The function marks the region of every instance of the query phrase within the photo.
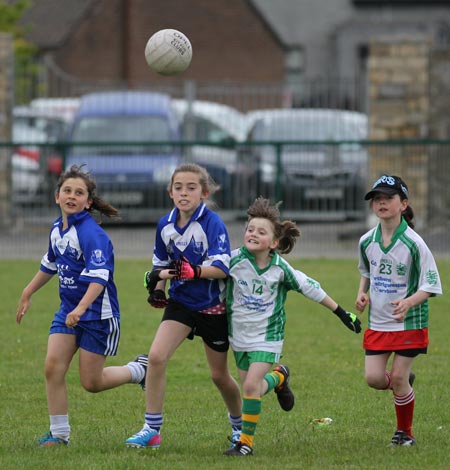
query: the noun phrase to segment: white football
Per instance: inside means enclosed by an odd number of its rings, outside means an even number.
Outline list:
[[[146,45],[145,50],[145,58],[150,68],[161,75],[175,75],[184,71],[188,68],[192,58],[192,47],[188,38],[181,32],[174,29],[165,29],[157,32],[151,36]]]

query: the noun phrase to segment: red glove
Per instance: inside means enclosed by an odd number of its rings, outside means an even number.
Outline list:
[[[201,266],[193,265],[182,255],[181,259],[175,262],[175,268],[176,274],[175,279],[180,280],[196,279],[200,278],[201,274]]]

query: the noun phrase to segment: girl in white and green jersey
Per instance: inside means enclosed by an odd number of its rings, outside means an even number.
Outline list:
[[[397,427],[390,445],[409,446],[416,444],[412,429],[415,395],[412,387],[415,376],[411,371],[413,360],[418,354],[426,354],[428,343],[428,297],[442,294],[441,284],[435,261],[432,254],[422,238],[413,229],[413,212],[408,202],[408,187],[399,176],[382,175],[374,184],[371,190],[366,194],[365,199],[369,200],[373,211],[379,220],[378,225],[362,236],[359,242],[359,269],[361,276],[356,302],[356,309],[361,313],[369,304],[368,327],[364,334],[364,348],[366,352],[365,369],[365,377],[369,386],[381,390],[392,390],[397,420]],[[393,354],[392,367],[388,370],[387,364]]]
[[[274,363],[278,363],[281,357],[284,335],[286,316],[284,305],[288,291],[293,290],[322,305],[334,312],[349,329],[357,333],[361,331],[360,321],[355,315],[345,311],[322,289],[319,283],[302,272],[294,269],[279,253],[290,253],[300,232],[292,221],[280,221],[278,204],[271,206],[269,200],[260,197],[247,209],[248,220],[244,236],[244,246],[232,251],[227,289],[226,305],[228,318],[229,341],[234,354],[243,391],[242,432],[238,441],[232,443],[232,447],[224,452],[225,455],[244,456],[253,454],[253,439],[261,411],[261,397],[272,390],[276,393],[281,408],[288,412],[294,407],[294,396],[289,386],[289,370],[287,366],[279,364],[271,371]]]

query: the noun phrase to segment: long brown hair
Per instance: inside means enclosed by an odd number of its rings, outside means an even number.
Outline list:
[[[63,184],[67,179],[74,178],[81,178],[85,183],[88,191],[88,195],[92,202],[88,210],[89,212],[96,211],[110,218],[119,217],[119,211],[97,195],[97,186],[94,177],[88,172],[82,171],[82,166],[72,165],[69,169],[60,175],[57,185],[57,192],[58,194]]]

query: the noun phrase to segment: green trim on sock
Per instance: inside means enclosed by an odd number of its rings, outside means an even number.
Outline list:
[[[280,384],[280,375],[274,371],[268,373],[264,376],[264,380],[268,383],[268,388],[265,394],[269,393],[271,391]]]

